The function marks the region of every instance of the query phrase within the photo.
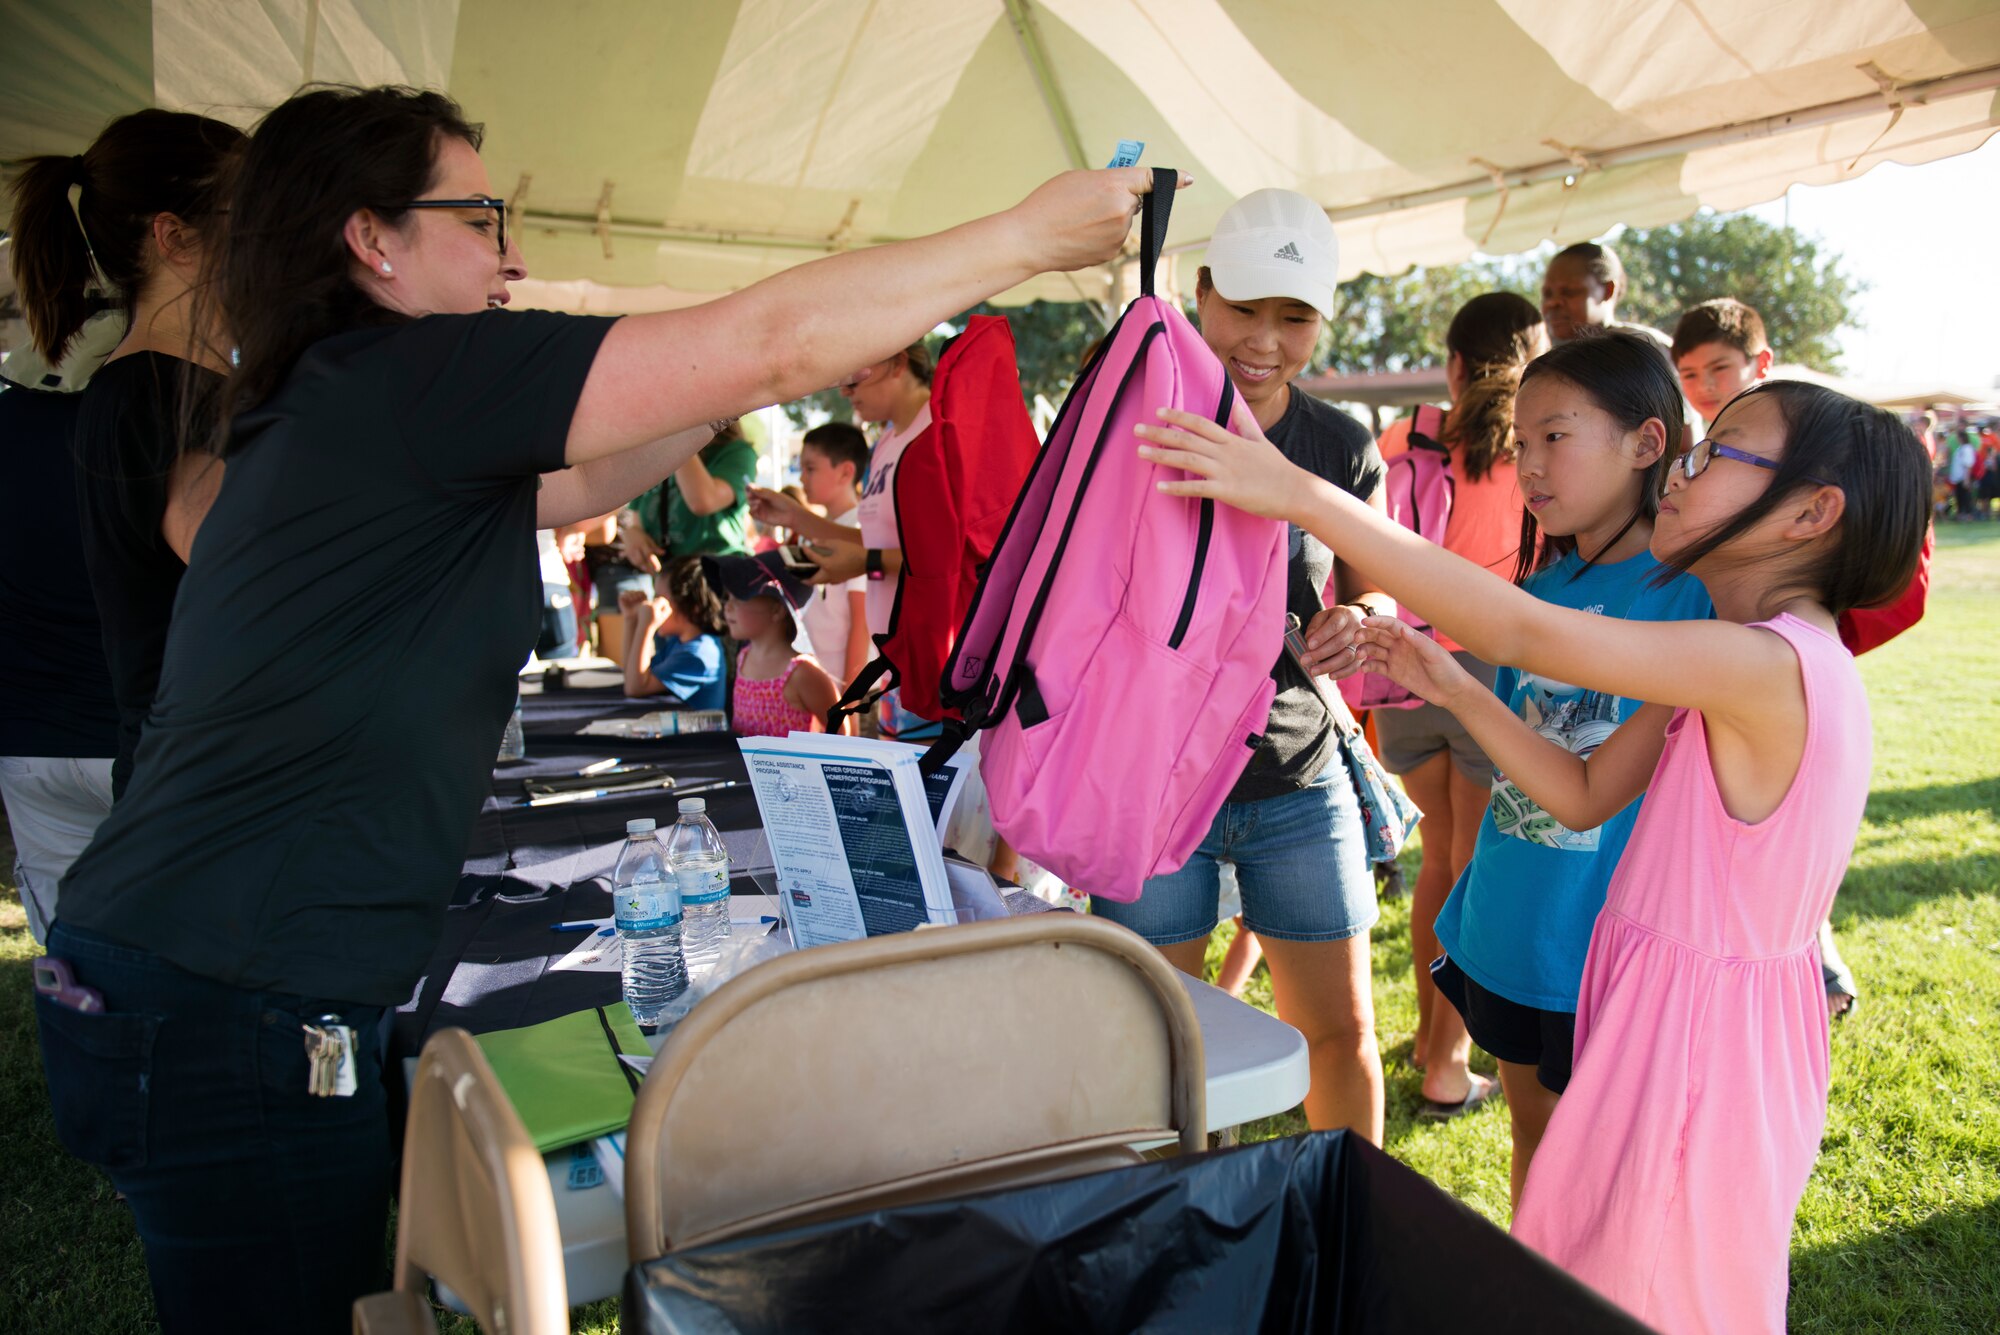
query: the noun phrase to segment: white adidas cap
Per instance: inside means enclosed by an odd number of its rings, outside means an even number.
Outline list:
[[[1227,300],[1245,302],[1274,297],[1298,299],[1331,320],[1338,262],[1338,245],[1333,226],[1322,207],[1296,191],[1268,188],[1255,191],[1236,201],[1220,218],[1207,246],[1206,261],[1215,290]]]

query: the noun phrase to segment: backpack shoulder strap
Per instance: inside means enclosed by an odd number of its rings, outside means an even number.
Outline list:
[[[1408,440],[1411,448],[1424,448],[1449,454],[1442,442],[1446,414],[1443,409],[1435,405],[1424,404],[1417,407],[1412,415]]]

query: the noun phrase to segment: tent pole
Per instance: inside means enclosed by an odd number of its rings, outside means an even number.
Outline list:
[[[1027,63],[1035,78],[1048,112],[1073,168],[1086,170],[1090,162],[1084,154],[1074,122],[1044,49],[1027,0],[1005,0],[1006,10]]]

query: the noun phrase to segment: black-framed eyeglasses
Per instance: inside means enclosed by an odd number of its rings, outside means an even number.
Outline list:
[[[1712,461],[1718,457],[1745,463],[1774,472],[1780,468],[1780,462],[1737,449],[1710,439],[1703,439],[1670,465],[1666,475],[1669,481],[1674,471],[1679,471],[1690,482],[1705,472]],[[1822,485],[1832,485],[1809,475],[1806,480]],[[1663,493],[1667,488],[1663,480]]]
[[[492,197],[472,197],[456,199],[420,199],[407,202],[400,207],[414,209],[459,209],[492,210],[497,218],[497,240],[499,254],[504,258],[507,253],[507,212],[505,200]]]

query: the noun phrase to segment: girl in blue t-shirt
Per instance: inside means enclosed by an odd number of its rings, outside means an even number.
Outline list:
[[[1659,621],[1701,619],[1713,614],[1709,598],[1697,579],[1679,574],[1663,582],[1649,546],[1667,464],[1679,451],[1682,402],[1672,366],[1643,336],[1614,332],[1562,344],[1526,367],[1517,399],[1518,476],[1525,511],[1515,582],[1545,601],[1606,616]],[[1463,1015],[1473,1040],[1497,1058],[1513,1131],[1512,1194],[1517,1203],[1530,1163],[1570,1075],[1579,989],[1592,930],[1640,806],[1637,800],[1595,830],[1568,830],[1496,769],[1488,809],[1470,862],[1435,921],[1442,956],[1432,967],[1437,987]],[[1492,689],[1526,725],[1578,755],[1588,755],[1643,704],[1503,667]],[[1419,646],[1427,679],[1401,683],[1422,695],[1448,695],[1468,673],[1428,640]]]
[[[706,580],[699,556],[671,561],[654,579],[657,597],[649,599],[641,592],[627,591],[620,594],[620,609],[633,633],[627,635],[624,671],[626,696],[641,697],[665,694],[691,709],[720,710],[726,708],[726,674],[721,605]]]

